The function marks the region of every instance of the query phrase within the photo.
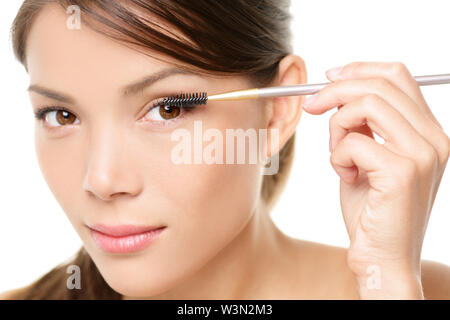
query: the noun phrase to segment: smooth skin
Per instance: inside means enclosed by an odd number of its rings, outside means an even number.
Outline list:
[[[329,125],[334,150],[331,154],[331,163],[341,177],[341,205],[351,242],[349,249],[294,239],[281,232],[275,225],[259,197],[261,178],[259,165],[192,165],[178,166],[157,160],[167,151],[162,143],[166,131],[152,123],[140,123],[147,103],[175,91],[216,93],[250,87],[245,79],[183,75],[167,78],[136,96],[124,98],[119,95],[122,86],[171,65],[126,47],[86,28],[76,31],[65,28],[67,16],[62,9],[49,4],[37,17],[27,41],[27,54],[30,82],[72,96],[77,101],[64,104],[40,93],[29,92],[33,110],[48,104],[63,105],[77,117],[77,123],[52,127],[36,122],[36,150],[43,176],[108,284],[126,299],[392,299],[450,298],[450,268],[443,264],[420,260],[421,245],[434,198],[449,155],[449,140],[427,106],[419,90],[404,66],[398,63],[354,63],[347,66],[339,79],[330,77],[334,82],[321,90],[315,105],[305,109],[308,113],[320,115],[331,108],[339,108]],[[273,98],[261,105],[262,101],[213,102],[197,116],[179,121],[173,127],[191,128],[193,118],[199,118],[211,127],[223,131],[228,128],[279,128],[280,148],[294,133],[301,116],[304,96]],[[108,254],[97,248],[85,223],[168,225],[160,239],[138,254],[120,256]],[[306,83],[306,69],[303,59],[291,53],[280,62],[278,74],[272,85],[288,85]],[[386,138],[387,143],[381,146],[372,139],[371,130]],[[27,287],[6,292],[0,297],[7,298]],[[373,273],[381,275],[380,279],[367,278],[367,268]],[[356,178],[353,165],[360,170]]]

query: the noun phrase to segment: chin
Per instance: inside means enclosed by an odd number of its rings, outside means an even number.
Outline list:
[[[151,275],[147,274],[138,274],[136,273],[132,275],[128,274],[117,274],[104,277],[105,280],[111,288],[122,295],[132,298],[146,298],[150,299],[157,296],[165,293],[178,285],[183,280],[176,278],[168,278],[164,277],[160,274],[155,274]]]
[[[174,265],[170,267],[165,266],[161,263],[156,264],[153,262],[146,261],[144,256],[136,256],[132,257],[116,256],[111,258],[111,256],[101,256],[95,258],[97,267],[103,278],[112,289],[122,295],[133,298],[150,298],[162,294],[177,285],[182,279],[182,271],[177,277],[178,271],[173,269]]]

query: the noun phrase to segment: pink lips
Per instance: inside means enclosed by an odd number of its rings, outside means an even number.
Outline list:
[[[145,226],[123,225],[115,226],[96,225],[89,227],[92,237],[101,250],[111,253],[127,253],[139,251],[144,249],[151,243],[156,240],[166,227],[164,226],[157,227],[153,226]]]

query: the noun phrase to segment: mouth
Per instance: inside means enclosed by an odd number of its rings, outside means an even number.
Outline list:
[[[167,226],[144,226],[126,225],[108,226],[100,224],[88,226],[91,232],[91,236],[98,247],[102,250],[109,253],[127,253],[139,251],[144,249],[157,239],[166,227]]]

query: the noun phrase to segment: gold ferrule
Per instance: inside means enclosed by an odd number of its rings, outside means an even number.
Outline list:
[[[228,92],[220,94],[213,95],[208,97],[208,101],[229,100],[253,99],[255,99],[259,97],[258,90],[258,88],[253,88],[251,89],[241,90]]]

